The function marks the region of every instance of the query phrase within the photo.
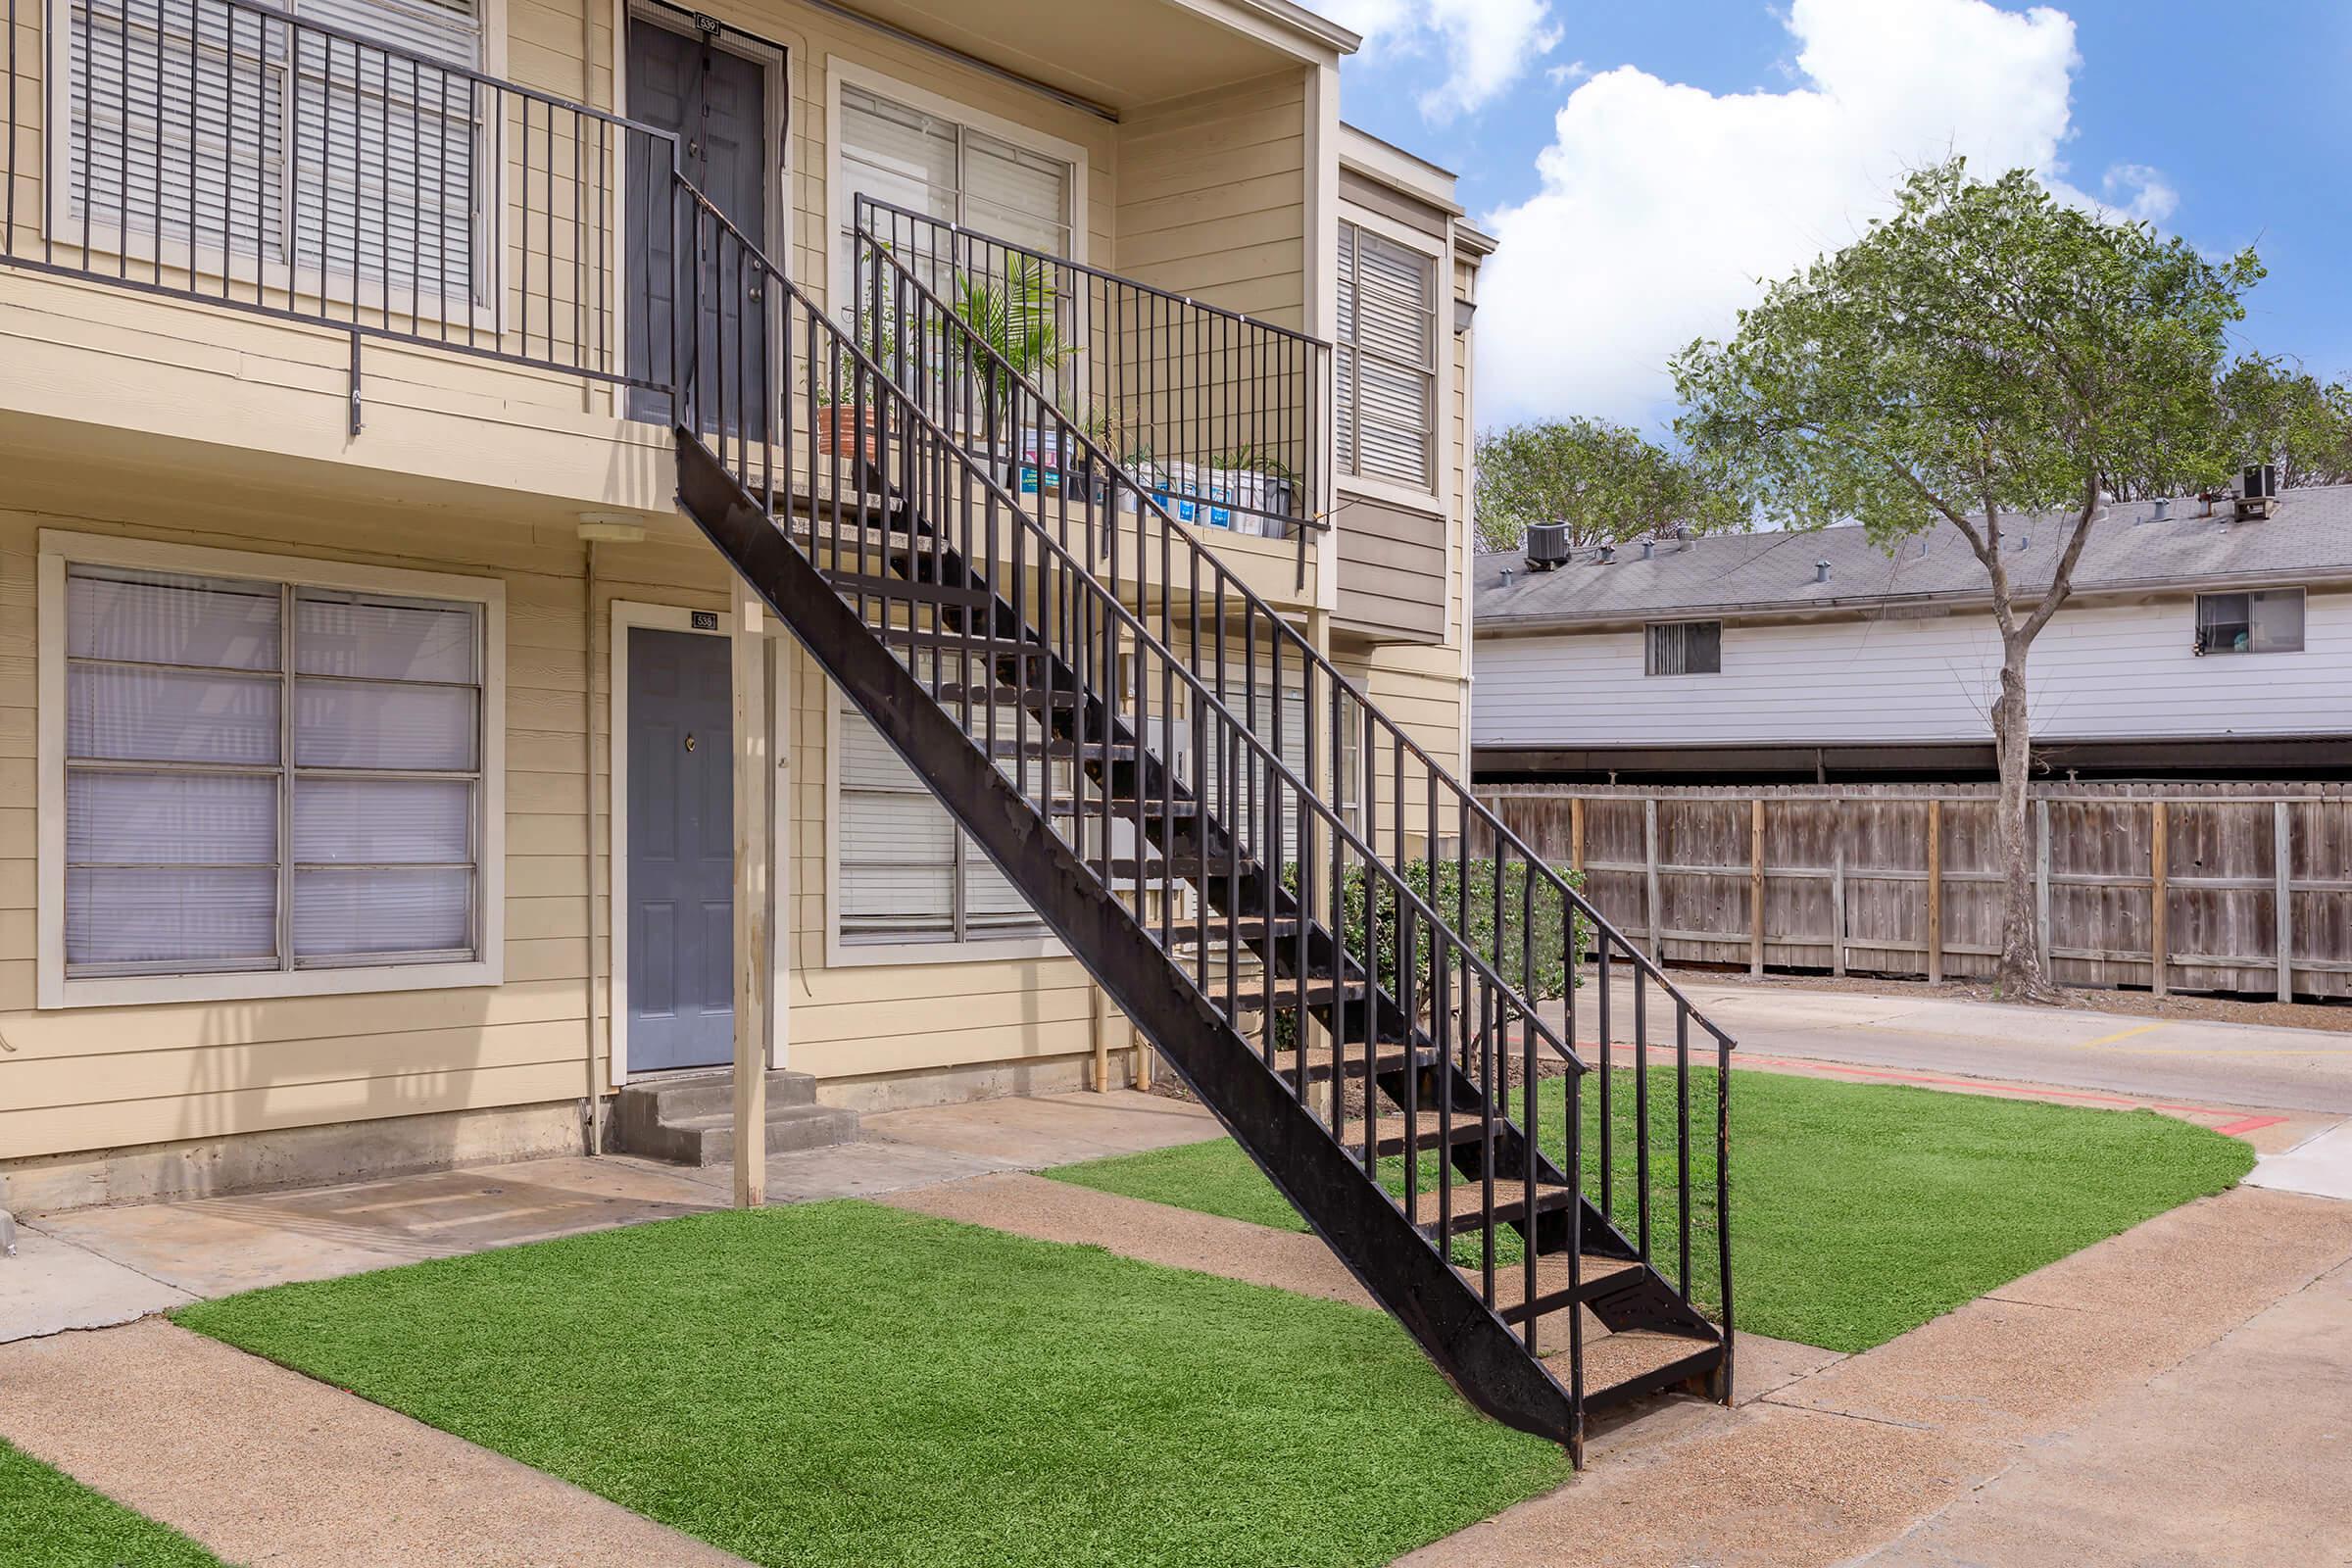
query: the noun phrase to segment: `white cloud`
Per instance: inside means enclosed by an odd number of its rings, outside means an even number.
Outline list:
[[[1563,30],[1551,20],[1547,0],[1336,0],[1324,9],[1331,18],[1362,35],[1366,57],[1389,51],[1442,56],[1446,77],[1417,96],[1423,118],[1440,123],[1483,107],[1511,86],[1533,63],[1557,46]]]
[[[2110,168],[2103,176],[2102,192],[2106,202],[2127,217],[2142,222],[2161,223],[2176,210],[2179,200],[2178,191],[2168,183],[2159,171],[2141,164],[2119,164]]]
[[[1489,217],[1503,245],[1482,280],[1482,419],[1583,412],[1648,423],[1673,398],[1667,359],[1694,336],[1729,332],[1761,279],[1786,275],[1820,252],[1843,244],[1889,207],[1888,194],[1905,172],[1961,152],[1979,172],[2034,167],[2059,190],[2072,77],[2079,64],[2072,20],[2047,6],[2016,14],[1977,0],[1794,0],[1785,21],[1796,47],[1788,89],[1719,95],[1622,66],[1582,81],[1556,112],[1553,142],[1536,160],[1542,187],[1529,201]],[[2103,206],[2155,221],[2170,212],[2176,197],[2153,169],[2122,164],[2106,172]]]

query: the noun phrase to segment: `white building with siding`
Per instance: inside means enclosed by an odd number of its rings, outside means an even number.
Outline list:
[[[1527,778],[1878,777],[1986,772],[2001,652],[1981,562],[1949,527],[1885,550],[1856,527],[1692,538],[1576,551],[1565,565],[1530,572],[1523,550],[1477,558],[1472,740],[1481,775]],[[2238,518],[2231,501],[2119,504],[2095,528],[2077,573],[2077,594],[2037,638],[2030,662],[2030,708],[2037,754],[2054,772],[2307,772],[2352,766],[2352,486],[2290,492],[2268,516]],[[2046,585],[2065,535],[2063,519],[2007,519],[2008,567],[2024,599]]]

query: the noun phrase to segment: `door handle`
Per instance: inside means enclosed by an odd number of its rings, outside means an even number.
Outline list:
[[[684,738],[683,747],[686,752],[692,753],[696,750],[697,742],[695,735],[690,732]]]

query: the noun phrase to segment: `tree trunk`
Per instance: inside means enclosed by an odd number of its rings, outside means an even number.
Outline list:
[[[2039,918],[2034,872],[2035,845],[2029,809],[2028,787],[2031,751],[2026,666],[2029,643],[2005,638],[1999,694],[1991,710],[1999,782],[1997,813],[2003,876],[2002,936],[1997,981],[2004,999],[2047,1003],[2059,1001],[2057,991],[2042,970],[2039,955]]]

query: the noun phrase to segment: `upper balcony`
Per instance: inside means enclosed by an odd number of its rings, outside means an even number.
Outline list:
[[[673,254],[668,173],[678,168],[808,290],[850,319],[858,206],[901,246],[927,251],[939,286],[980,308],[1048,275],[1058,345],[1033,367],[1073,416],[1117,443],[1263,592],[1312,605],[1328,493],[1327,351],[1309,335],[1325,266],[1313,150],[1335,108],[1338,32],[1273,0],[1127,0],[1053,7],[1005,0],[940,6],[767,0],[691,14],[654,0],[5,0],[9,25],[0,232],[0,447],[156,468],[361,467],[373,494],[427,500],[451,486],[492,487],[551,518],[590,508],[667,514],[674,483],[666,423],[679,314],[699,264]]]

